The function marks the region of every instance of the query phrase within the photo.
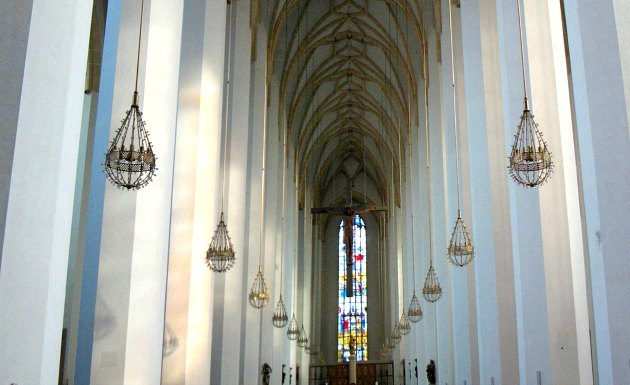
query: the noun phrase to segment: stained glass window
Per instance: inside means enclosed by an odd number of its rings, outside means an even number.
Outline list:
[[[368,359],[367,333],[367,290],[366,267],[366,236],[365,223],[359,215],[355,215],[353,224],[352,267],[353,280],[352,297],[346,297],[346,245],[344,241],[344,224],[342,219],[339,228],[339,275],[338,298],[338,361],[348,361],[351,336],[355,338],[356,355],[357,361],[364,361]]]

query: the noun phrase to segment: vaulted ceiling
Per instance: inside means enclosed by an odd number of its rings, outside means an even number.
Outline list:
[[[269,30],[267,54],[268,87],[278,95],[278,123],[295,151],[296,172],[300,188],[300,198],[303,203],[307,186],[311,187],[313,205],[348,203],[348,186],[354,186],[352,199],[363,203],[386,204],[393,197],[399,202],[400,171],[404,171],[410,135],[418,129],[419,108],[424,108],[424,77],[427,70],[427,23],[432,23],[430,30],[439,31],[439,4],[434,8],[434,1],[406,0],[270,0],[254,3],[251,11],[255,14],[264,15]]]

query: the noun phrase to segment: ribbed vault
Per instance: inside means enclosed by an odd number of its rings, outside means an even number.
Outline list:
[[[424,80],[417,78],[426,73],[426,39],[422,13],[435,14],[432,2],[413,0],[332,0],[328,1],[306,0],[278,0],[266,5],[269,25],[267,75],[269,90],[278,94],[278,123],[293,149],[296,175],[300,189],[300,201],[303,206],[306,189],[311,188],[312,205],[330,204],[356,195],[362,203],[387,204],[394,196],[395,202],[400,203],[400,172],[404,171],[408,140],[418,124],[419,87],[424,87]]]

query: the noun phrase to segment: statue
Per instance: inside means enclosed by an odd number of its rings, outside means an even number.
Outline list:
[[[273,371],[268,363],[264,363],[263,367],[262,368],[262,374],[263,376],[262,381],[263,385],[270,385],[270,373]]]
[[[429,384],[434,385],[436,384],[435,369],[436,369],[435,364],[433,360],[431,360],[426,369],[427,377]]]
[[[285,370],[286,366],[284,363],[282,366],[282,385],[286,384],[285,383],[286,378],[286,374]]]
[[[418,376],[418,364],[417,360],[418,362],[417,357],[415,360],[414,358],[415,364],[415,377],[417,380]]]
[[[350,337],[349,348],[349,353],[351,356],[356,354],[356,345],[355,347],[356,342],[356,338],[353,336]]]

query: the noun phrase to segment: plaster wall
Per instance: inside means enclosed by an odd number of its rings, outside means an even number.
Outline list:
[[[177,125],[188,129],[178,130],[175,168],[172,215],[171,242],[168,273],[162,377],[162,384],[174,384],[210,382],[211,365],[206,365],[211,359],[212,340],[210,336],[215,326],[212,321],[213,295],[213,284],[224,277],[209,272],[203,260],[206,250],[219,218],[221,194],[221,163],[223,136],[221,113],[224,99],[224,59],[213,52],[224,50],[226,10],[224,4],[200,1],[186,3],[184,8]]]
[[[627,12],[619,8],[619,2],[613,1],[598,2],[595,10],[592,3],[580,1],[565,1],[568,40],[572,70],[573,90],[580,160],[579,168],[583,182],[585,229],[589,257],[587,269],[591,282],[593,323],[591,332],[594,336],[594,356],[599,384],[627,382],[630,378],[628,367],[629,360],[627,323],[630,318],[627,307],[619,305],[626,291],[621,285],[628,273],[626,264],[619,259],[619,253],[627,247],[627,237],[621,229],[628,209],[626,204],[627,186],[622,182],[629,168],[617,168],[617,164],[624,164],[628,146],[627,71],[627,56],[622,48],[625,40],[620,26],[627,17]]]
[[[0,236],[0,245],[3,244],[10,184],[15,142],[24,74],[25,62],[28,42],[30,21],[33,1],[12,0],[3,2],[0,14],[4,16],[0,20],[0,35],[4,37],[0,43],[0,65],[3,69],[4,78],[0,100],[0,114],[3,118],[0,127]],[[0,269],[2,265],[2,254],[0,250]]]
[[[3,137],[3,160],[1,173],[6,183],[10,175],[10,188],[3,182],[2,213],[3,220],[6,206],[6,226],[4,226],[3,255],[0,277],[0,306],[3,310],[0,320],[0,338],[3,348],[0,354],[0,382],[8,383],[56,384],[58,379],[64,301],[71,230],[73,201],[84,95],[83,71],[86,67],[91,9],[91,2],[69,1],[60,3],[41,0],[19,7],[13,2],[3,3],[3,15],[13,19],[16,35],[7,34],[9,43],[16,42],[14,59],[7,62],[7,67],[18,83],[8,82],[3,97],[8,106],[21,106],[3,120],[8,136]],[[4,16],[0,27],[13,29]],[[46,127],[47,135],[42,136],[42,127]],[[9,164],[5,155],[14,159]],[[33,188],[33,180],[37,180],[37,188]],[[34,153],[40,161],[34,162]],[[55,45],[48,44],[52,40],[56,41]]]

